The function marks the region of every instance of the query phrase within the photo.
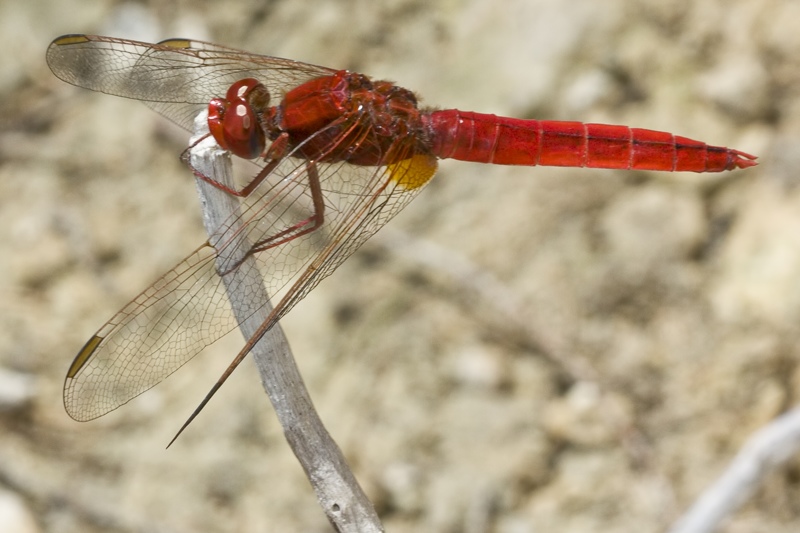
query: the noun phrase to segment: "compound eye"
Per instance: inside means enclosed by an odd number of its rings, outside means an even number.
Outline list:
[[[221,147],[240,157],[247,159],[253,159],[259,156],[264,150],[266,144],[264,132],[258,120],[257,114],[250,102],[250,98],[258,97],[259,103],[268,102],[268,94],[263,86],[258,81],[248,77],[235,83],[228,90],[225,100],[213,99],[209,104],[209,128],[214,138]]]
[[[224,99],[215,98],[210,101],[208,108],[208,123],[209,129],[216,142],[222,149],[231,151],[224,132],[223,122],[228,104]]]

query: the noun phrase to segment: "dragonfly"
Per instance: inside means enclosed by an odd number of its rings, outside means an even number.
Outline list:
[[[191,167],[187,149],[182,157],[198,177],[241,201],[239,238],[205,242],[115,314],[81,348],[67,372],[63,392],[65,409],[74,420],[85,421],[100,417],[149,390],[238,325],[223,280],[244,268],[256,268],[275,305],[178,433],[182,432],[259,340],[307,294],[405,206],[431,181],[440,158],[501,165],[556,166],[636,170],[717,172],[756,166],[756,156],[664,132],[614,125],[512,118],[458,110],[421,107],[413,91],[362,74],[262,55],[195,40],[171,39],[155,44],[95,35],[66,35],[53,40],[46,53],[47,63],[54,74],[67,83],[107,94],[138,100],[191,132],[195,117],[206,111],[208,130],[219,147],[256,166],[236,185],[223,184]],[[246,249],[237,255],[254,261],[225,261],[234,246]],[[264,303],[241,301],[254,314]]]

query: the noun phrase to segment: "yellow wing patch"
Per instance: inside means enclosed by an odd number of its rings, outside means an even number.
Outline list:
[[[418,154],[411,157],[389,165],[390,179],[406,190],[415,190],[425,185],[433,176],[437,169],[437,161],[435,157],[431,155],[426,155]]]

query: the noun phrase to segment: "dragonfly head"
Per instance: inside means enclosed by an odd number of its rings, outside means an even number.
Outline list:
[[[247,159],[254,159],[263,153],[266,144],[265,134],[258,117],[268,109],[270,98],[270,94],[264,85],[252,78],[246,78],[238,81],[231,85],[224,99],[215,98],[210,101],[208,111],[208,120],[209,130],[220,147],[240,157]]]

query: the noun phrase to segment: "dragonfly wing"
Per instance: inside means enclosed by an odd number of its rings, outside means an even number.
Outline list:
[[[92,35],[67,35],[54,40],[47,50],[47,63],[57,77],[70,84],[113,95],[140,100],[163,115],[190,131],[194,117],[207,107],[211,98],[224,97],[231,84],[243,78],[252,77],[259,79],[277,99],[288,90],[310,79],[335,72],[330,69],[295,61],[258,55],[199,41],[184,39],[172,39],[156,44]]]
[[[124,307],[97,332],[77,355],[68,372],[64,387],[64,402],[68,413],[76,420],[91,420],[113,410],[154,386],[183,365],[208,345],[233,329],[235,324],[221,279],[215,269],[215,250],[209,245],[203,245]]]
[[[427,155],[421,160],[405,166],[358,167],[344,163],[320,165],[319,176],[325,195],[325,222],[321,228],[275,247],[252,253],[255,262],[240,262],[241,246],[247,249],[303,219],[312,210],[305,166],[287,159],[288,169],[277,167],[282,179],[258,198],[243,205],[242,213],[229,220],[243,225],[226,240],[202,246],[123,308],[92,337],[77,355],[68,372],[64,387],[64,403],[69,414],[76,420],[92,420],[115,409],[156,385],[190,360],[204,348],[234,329],[236,324],[220,272],[237,280],[254,278],[241,272],[241,268],[257,268],[269,294],[277,296],[273,322],[282,317],[415,196],[420,187],[409,187],[403,180],[409,166],[427,182],[435,170],[435,159]],[[247,299],[255,291],[245,288],[232,291],[239,307],[247,317],[262,308],[265,303]]]
[[[360,166],[341,161],[318,163],[291,156],[285,157],[246,199],[241,200],[240,211],[229,216],[211,239],[117,313],[84,346],[69,369],[64,388],[64,399],[68,414],[79,420],[94,419],[120,406],[154,386],[183,365],[204,348],[235,328],[236,324],[221,275],[230,276],[234,284],[257,277],[244,275],[242,268],[256,268],[268,294],[276,301],[272,324],[277,321],[414,197],[435,173],[436,159],[429,155],[414,155],[414,146],[399,141],[392,151],[395,163],[378,166]],[[272,247],[267,244],[277,235],[289,235],[315,215],[317,207],[309,187],[309,179],[318,179],[324,203],[324,217],[320,227]],[[373,132],[366,118],[353,119],[353,127],[332,142],[330,150],[341,150],[350,142],[368,143]],[[266,302],[254,300],[252,287],[230,290],[245,318],[257,312]],[[254,257],[255,261],[241,261],[244,256]]]
[[[344,162],[318,165],[319,180],[325,201],[324,222],[320,228],[282,244],[279,248],[269,248],[253,256],[266,280],[269,294],[277,296],[273,318],[275,322],[287,313],[323,279],[329,275],[345,260],[414,198],[435,173],[437,166],[435,157],[427,155],[416,155],[409,149],[408,158],[393,164],[376,167],[357,166]],[[295,201],[286,203],[292,207],[288,210],[277,210],[266,207],[275,202],[266,195],[256,195],[256,199],[248,198],[243,216],[261,220],[262,212],[272,216],[289,216],[279,223],[269,222],[266,232],[259,222],[246,225],[247,238],[252,244],[274,235],[276,228],[284,227],[313,212],[312,200],[306,184],[306,173],[297,171],[302,176],[303,186],[297,186],[295,180],[285,180],[280,196],[285,199],[292,193],[298,195]],[[287,272],[293,272],[292,277],[286,276]]]

